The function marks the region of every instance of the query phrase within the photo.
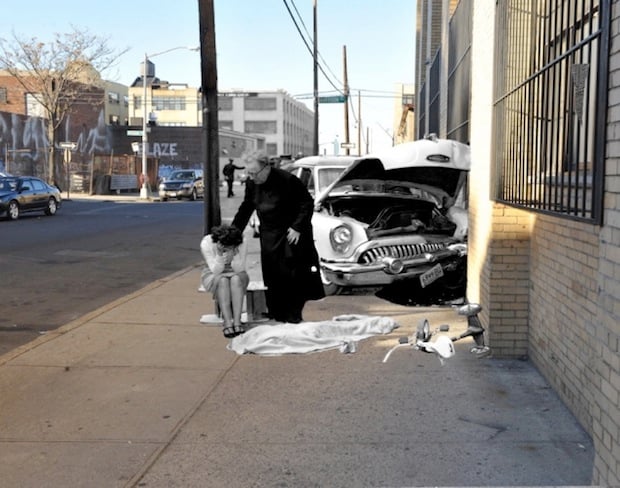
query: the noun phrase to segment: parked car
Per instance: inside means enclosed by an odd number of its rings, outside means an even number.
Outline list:
[[[419,280],[422,288],[441,278],[454,284],[466,280],[467,230],[467,180],[471,163],[469,146],[452,140],[430,138],[395,146],[380,154],[362,157],[349,166],[332,185],[315,198],[316,206],[312,221],[315,243],[320,259],[321,271],[327,293],[333,294],[343,287],[370,286],[384,286],[399,280],[414,278]]]
[[[170,198],[195,200],[198,198],[204,198],[204,186],[203,171],[199,169],[188,169],[186,170],[175,170],[159,184],[159,196],[162,201],[166,201]]]
[[[296,175],[306,186],[311,195],[316,198],[319,195],[343,173],[358,157],[350,156],[308,156],[300,159],[286,166],[286,170]]]
[[[0,177],[0,216],[5,216],[12,220],[17,220],[21,214],[32,212],[43,212],[47,215],[51,216],[56,214],[61,205],[61,194],[59,189],[38,178],[21,176],[9,176],[7,177]]]
[[[295,174],[304,184],[310,193],[314,198],[318,195],[337,179],[340,174],[358,158],[351,156],[310,156],[299,159],[280,168]],[[255,212],[250,219],[249,225],[252,227],[255,238],[260,234],[260,222]]]

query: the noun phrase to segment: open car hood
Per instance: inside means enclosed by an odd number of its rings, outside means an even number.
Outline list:
[[[397,181],[404,182],[427,188],[433,188],[454,197],[459,187],[459,182],[463,172],[469,171],[471,166],[471,154],[469,146],[454,140],[431,138],[401,144],[379,153],[366,155],[357,160],[346,170],[341,174],[339,178],[323,191],[316,201],[319,205],[329,195],[332,190],[354,181],[366,180],[379,181]]]

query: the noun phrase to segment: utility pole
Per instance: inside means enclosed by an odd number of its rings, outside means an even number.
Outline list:
[[[317,0],[313,0],[313,59],[314,67],[313,71],[314,81],[314,127],[313,150],[313,155],[319,155],[319,108],[318,85],[318,58],[317,29]]]
[[[347,65],[346,44],[343,47],[343,56],[344,78],[344,121],[346,151],[346,155],[350,155],[349,141],[349,112],[348,108],[349,98],[349,89],[348,82]]]
[[[213,0],[198,0],[199,8],[200,40],[201,49],[202,109],[202,133],[203,153],[205,157],[203,164],[204,192],[204,219],[203,234],[207,236],[213,226],[221,225],[221,216],[219,196],[219,157],[218,104],[216,52],[214,12]]]

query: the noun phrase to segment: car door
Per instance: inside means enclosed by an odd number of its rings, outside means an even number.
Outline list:
[[[32,192],[32,209],[42,209],[46,208],[48,196],[47,189],[41,180],[34,179],[29,179]]]
[[[32,180],[28,178],[20,179],[17,189],[17,198],[22,211],[26,212],[32,210],[35,206],[35,197],[32,185]]]

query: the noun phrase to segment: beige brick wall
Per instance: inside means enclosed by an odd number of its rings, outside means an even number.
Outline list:
[[[494,356],[516,356],[527,354],[592,437],[596,448],[592,483],[604,486],[620,486],[620,2],[611,2],[612,22],[605,177],[604,218],[602,226],[520,210],[493,203],[491,198],[493,185],[492,90],[493,41],[492,14],[495,2],[491,0],[475,0],[472,57],[471,131],[473,165],[470,180],[470,226],[468,268],[468,298],[483,304],[482,322],[487,328]]]
[[[598,295],[599,245],[599,226],[537,214],[532,229],[531,264],[530,271],[531,283],[530,306],[530,357],[577,417],[583,426],[589,430],[592,423],[592,396],[589,392],[596,377],[592,339],[596,334],[596,320]]]
[[[612,28],[609,64],[608,116],[605,177],[604,222],[597,236],[599,248],[595,289],[585,288],[588,297],[596,300],[591,316],[593,325],[588,329],[592,346],[588,352],[592,355],[592,404],[593,438],[596,448],[594,482],[614,486],[620,486],[620,3],[611,1]]]

